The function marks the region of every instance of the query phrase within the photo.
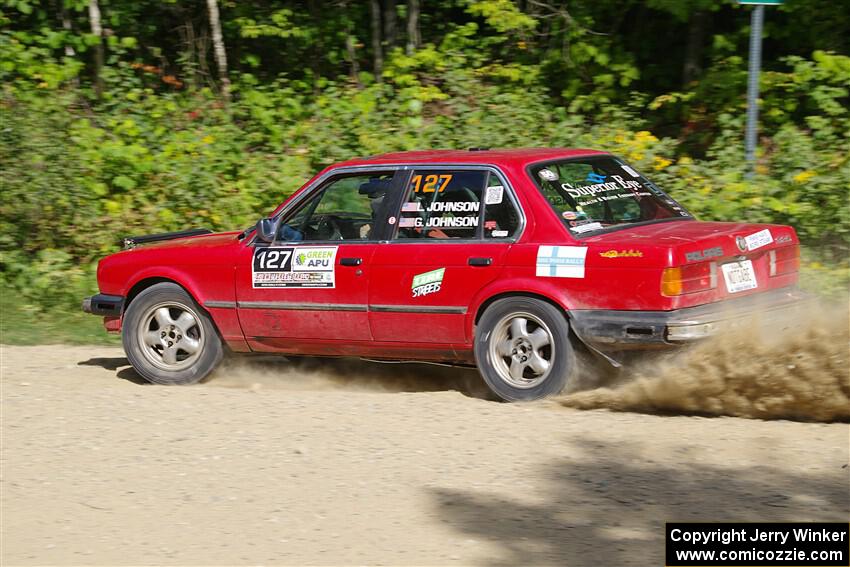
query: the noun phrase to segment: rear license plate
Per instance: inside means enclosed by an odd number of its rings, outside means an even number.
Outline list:
[[[721,266],[728,292],[733,293],[744,291],[757,288],[757,283],[751,259],[741,261],[728,263]]]

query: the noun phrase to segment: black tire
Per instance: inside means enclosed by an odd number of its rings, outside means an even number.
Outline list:
[[[174,283],[159,283],[144,290],[132,300],[125,312],[122,328],[122,342],[129,362],[140,375],[152,383],[164,385],[184,385],[196,383],[209,374],[220,362],[224,353],[222,342],[212,321],[184,289]]]
[[[524,297],[510,297],[498,300],[487,308],[478,323],[475,335],[474,353],[480,374],[494,394],[504,401],[531,401],[555,395],[561,392],[576,372],[576,356],[570,340],[569,325],[563,312],[550,304],[536,299]]]

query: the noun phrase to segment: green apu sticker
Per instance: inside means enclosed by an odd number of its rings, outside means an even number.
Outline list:
[[[413,278],[411,288],[413,298],[435,293],[440,291],[445,269],[441,268],[435,270],[415,275]]]

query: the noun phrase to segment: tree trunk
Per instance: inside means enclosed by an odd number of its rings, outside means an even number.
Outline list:
[[[70,59],[76,57],[76,53],[74,47],[67,41],[69,41],[73,31],[73,27],[72,20],[62,0],[58,2],[63,31],[67,32],[66,41],[64,48],[65,57]],[[79,76],[75,75],[71,80],[71,84],[78,88],[79,85]]]
[[[381,8],[379,0],[369,0],[370,8],[371,39],[373,55],[373,71],[376,79],[379,84],[382,80],[383,52],[381,33]]]
[[[184,25],[178,29],[185,47],[185,52],[184,56],[186,63],[182,71],[187,78],[187,80],[191,80],[191,84],[197,88],[200,84],[199,68],[196,50],[196,39],[194,31],[194,27],[191,19],[186,16]]]
[[[688,33],[682,79],[683,87],[687,87],[689,83],[698,78],[702,71],[701,62],[705,33],[708,24],[710,20],[710,16],[708,12],[704,10],[699,10],[691,13],[688,25]]]
[[[230,83],[227,70],[227,60],[225,47],[222,35],[217,0],[207,0],[208,11],[215,57],[218,70],[221,87],[221,92],[225,101],[229,101],[230,95]]]
[[[319,31],[311,45],[309,51],[310,67],[313,72],[313,89],[318,95],[318,83],[317,79],[322,76],[322,64],[326,53],[324,45],[325,41],[323,34]],[[317,22],[322,20],[322,8],[320,0],[309,0],[308,6],[311,19]]]
[[[421,41],[419,25],[420,7],[420,0],[408,0],[407,4],[408,8],[407,25],[407,54],[412,55],[421,45]]]
[[[350,72],[352,79],[360,89],[361,85],[360,81],[359,74],[359,66],[355,46],[355,39],[350,28],[346,34],[346,42],[345,40],[346,49],[350,65]]]
[[[89,17],[92,34],[96,36],[98,40],[94,52],[95,59],[94,82],[95,94],[98,99],[102,98],[103,88],[101,73],[104,63],[103,32],[101,21],[101,14],[97,0],[90,0],[88,5]]]
[[[61,17],[63,30],[67,32],[72,32],[72,22],[67,10],[64,6],[64,3],[60,2],[61,10]],[[73,46],[66,42],[64,49],[65,56],[71,58],[75,56],[76,54]]]
[[[388,49],[394,48],[397,44],[398,35],[397,28],[397,7],[396,0],[384,0],[384,39]]]

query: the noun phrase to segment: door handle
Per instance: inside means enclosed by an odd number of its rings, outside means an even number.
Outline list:
[[[362,258],[341,258],[339,263],[343,266],[358,266],[362,264]]]
[[[486,257],[472,257],[468,259],[468,264],[471,266],[490,266],[492,263],[492,258]]]

